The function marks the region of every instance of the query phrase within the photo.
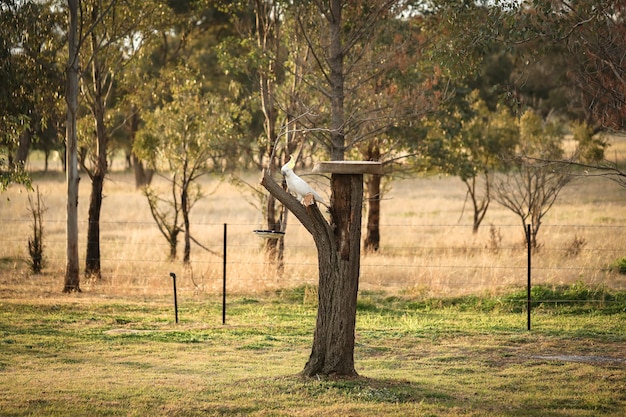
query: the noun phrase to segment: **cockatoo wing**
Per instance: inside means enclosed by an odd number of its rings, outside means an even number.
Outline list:
[[[286,169],[288,170],[284,170],[286,178],[287,185],[290,191],[296,194],[298,198],[298,200],[302,200],[306,194],[312,194],[315,198],[315,200],[324,203],[324,199],[307,183],[301,178],[294,173],[291,169]]]

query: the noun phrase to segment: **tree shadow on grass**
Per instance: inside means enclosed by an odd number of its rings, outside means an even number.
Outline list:
[[[447,401],[454,400],[448,394],[430,389],[418,383],[406,380],[386,379],[375,379],[364,377],[358,377],[349,379],[341,379],[333,378],[316,381],[320,389],[325,390],[332,390],[339,394],[355,401],[360,401],[378,403],[407,403],[416,402]]]
[[[397,404],[402,403],[427,402],[455,401],[453,397],[446,393],[430,389],[422,384],[413,381],[392,379],[374,379],[360,376],[351,378],[339,377],[318,377],[309,378],[299,375],[289,378],[284,378],[285,382],[291,381],[292,384],[297,385],[306,392],[308,396],[314,397],[330,395],[343,397],[356,402],[387,403]]]

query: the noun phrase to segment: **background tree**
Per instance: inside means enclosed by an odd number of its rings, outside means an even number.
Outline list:
[[[467,188],[467,196],[472,204],[473,214],[473,233],[477,232],[488,210],[492,197],[491,187],[494,173],[503,168],[502,155],[513,155],[519,140],[518,123],[505,105],[498,105],[496,111],[490,111],[486,104],[479,96],[479,91],[476,90],[468,96],[462,99],[463,103],[461,107],[454,106],[454,101],[447,103],[448,113],[439,111],[430,119],[428,132],[422,146],[419,156],[421,163],[451,175],[458,176]]]
[[[626,117],[626,63],[623,58],[626,53],[626,26],[624,21],[626,14],[626,4],[622,1],[585,0],[573,2],[558,0],[556,1],[526,2],[519,9],[516,30],[512,33],[518,41],[529,43],[535,46],[534,56],[538,56],[537,51],[544,51],[554,45],[558,46],[566,58],[567,78],[577,93],[570,95],[570,106],[579,113],[579,117],[591,125],[600,129],[611,128],[619,130],[624,128]]]
[[[150,184],[153,173],[133,151],[135,138],[143,122],[143,114],[152,112],[159,103],[153,93],[159,89],[162,83],[161,74],[173,71],[180,65],[185,65],[204,77],[201,80],[204,90],[231,97],[237,94],[237,99],[243,102],[255,100],[251,97],[241,95],[241,84],[249,81],[248,70],[245,78],[234,76],[232,72],[227,74],[219,64],[220,44],[234,34],[233,17],[229,14],[232,8],[234,14],[237,9],[230,2],[182,0],[173,2],[160,3],[162,8],[167,7],[163,13],[153,14],[142,30],[142,44],[134,59],[124,67],[124,85],[118,88],[119,93],[123,98],[116,107],[118,118],[126,122],[120,136],[120,142],[129,156],[130,163],[135,175],[135,184],[138,189]],[[237,147],[256,134],[259,129],[251,129],[244,116],[237,124],[240,135],[232,141],[229,162],[224,165],[231,169],[237,163],[245,164],[245,160],[239,161],[241,153]]]
[[[237,78],[251,78],[255,84],[243,87],[249,90],[250,100],[246,103],[252,116],[252,127],[260,125],[262,129],[254,140],[240,148],[240,153],[248,154],[255,168],[260,169],[269,163],[271,171],[276,172],[293,154],[298,160],[298,164],[304,165],[312,154],[313,145],[304,141],[304,127],[300,121],[312,112],[303,104],[312,105],[311,94],[305,94],[306,70],[310,55],[297,22],[299,6],[285,1],[259,1],[243,4],[236,14],[236,25],[239,35],[230,39],[221,46],[222,53],[220,62],[228,72],[236,74]],[[259,210],[263,213],[264,228],[275,231],[285,231],[287,226],[287,209],[275,197],[252,186],[253,191],[260,200]],[[282,275],[285,239],[265,239],[264,246],[267,261],[274,264],[277,275]],[[250,68],[255,68],[255,72],[250,73]]]
[[[62,70],[57,60],[59,52],[63,45],[61,33],[58,28],[62,20],[62,11],[58,8],[53,8],[51,1],[7,1],[0,5],[0,170],[3,185],[13,182],[27,182],[28,178],[23,169],[32,143],[43,143],[46,138],[58,143],[56,136],[45,135],[49,128],[56,126],[60,120],[59,108],[62,84]]]
[[[85,268],[85,275],[100,278],[101,272],[100,239],[100,220],[104,183],[108,170],[109,139],[112,131],[119,127],[110,125],[116,118],[108,118],[107,113],[114,95],[116,76],[136,55],[142,44],[134,39],[143,35],[147,30],[141,31],[142,25],[160,11],[160,6],[154,3],[128,2],[94,0],[86,2],[83,16],[86,20],[84,24],[90,31],[82,35],[85,40],[85,55],[82,66],[89,72],[83,75],[81,85],[85,104],[89,111],[89,118],[93,124],[92,135],[85,134],[83,144],[88,151],[89,163],[81,157],[81,166],[91,179],[91,192],[88,215],[88,223]]]
[[[3,92],[0,102],[3,118],[22,119],[23,123],[17,132],[19,136],[11,138],[5,137],[2,144],[10,148],[9,159],[12,164],[24,165],[31,145],[50,122],[55,124],[58,120],[57,106],[61,92],[62,72],[57,62],[58,54],[63,44],[58,28],[62,19],[61,11],[52,7],[52,1],[38,2],[32,1],[18,2],[4,2],[0,12],[3,55],[6,59],[0,67],[0,71],[3,77]]]
[[[543,219],[555,202],[560,192],[572,179],[570,167],[547,161],[556,161],[564,158],[562,124],[554,120],[543,121],[534,111],[528,109],[520,120],[520,139],[515,155],[511,155],[505,162],[509,167],[501,177],[497,178],[494,187],[494,197],[496,201],[516,214],[520,219],[525,231],[527,222],[531,225],[530,245],[534,250],[539,247],[537,237]]]
[[[259,138],[259,164],[267,157],[273,171],[286,162],[286,154],[295,151],[295,143],[289,129],[294,129],[287,120],[289,104],[280,101],[284,96],[278,90],[288,88],[289,78],[286,68],[288,36],[285,22],[288,4],[278,1],[268,1],[256,0],[254,4],[254,24],[249,25],[248,33],[255,37],[256,45],[251,50],[250,59],[256,66],[256,73],[260,102],[260,109],[263,115],[263,124],[264,136]],[[265,227],[269,230],[285,232],[287,223],[287,209],[270,194],[265,196],[262,212],[264,216]],[[284,239],[265,239],[264,248],[267,260],[276,265],[276,273],[281,277],[284,267]],[[284,127],[283,137],[287,146],[280,146],[279,139],[281,119]],[[295,88],[300,81],[293,76],[291,85]]]
[[[407,19],[395,17],[391,12],[380,18],[373,33],[369,35],[371,45],[366,45],[361,53],[361,64],[350,70],[350,79],[357,79],[349,86],[346,100],[352,122],[352,132],[347,132],[355,143],[353,155],[357,159],[384,163],[386,173],[391,173],[397,166],[394,162],[400,160],[412,151],[414,136],[411,131],[416,122],[434,111],[439,103],[444,99],[439,88],[439,74],[438,65],[431,62],[427,53],[431,40],[424,28],[424,19],[422,15],[414,15]],[[366,253],[378,250],[380,243],[380,221],[383,175],[372,174],[365,177],[366,232],[363,249]]]
[[[174,212],[169,216],[163,215],[165,211],[156,209],[161,191],[151,187],[146,193],[154,219],[170,245],[170,258],[176,257],[176,238],[180,230],[184,230],[184,249],[183,262],[189,263],[192,240],[190,214],[193,205],[203,196],[197,179],[213,170],[219,170],[220,166],[210,165],[211,161],[223,157],[228,143],[231,139],[233,126],[231,117],[239,112],[236,106],[221,97],[201,92],[201,82],[195,81],[199,76],[188,69],[182,68],[164,77],[171,80],[163,94],[163,102],[154,112],[146,116],[146,126],[140,131],[134,151],[144,159],[151,162],[151,168],[163,173],[169,185],[170,199],[162,198]],[[180,211],[182,225],[178,225],[178,215]],[[167,216],[170,220],[167,227],[164,220]]]

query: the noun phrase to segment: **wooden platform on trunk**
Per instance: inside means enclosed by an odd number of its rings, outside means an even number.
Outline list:
[[[315,164],[312,172],[319,173],[342,174],[352,175],[350,174],[375,174],[382,175],[383,173],[382,163],[374,161],[323,161]]]

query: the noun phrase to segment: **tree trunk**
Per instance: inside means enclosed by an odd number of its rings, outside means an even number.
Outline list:
[[[190,260],[190,228],[189,211],[188,192],[189,182],[184,178],[182,185],[181,196],[181,209],[183,218],[184,230],[184,246],[183,263],[188,264]]]
[[[356,314],[356,305],[360,265],[361,209],[363,197],[363,175],[333,174],[331,178],[331,225],[326,221],[316,204],[306,207],[280,187],[265,170],[261,184],[291,211],[312,235],[318,251],[319,285],[318,295],[319,301],[316,327],[311,354],[302,374],[306,376],[325,375],[357,376],[354,366],[354,349]]]
[[[33,132],[33,128],[29,127],[22,132],[20,136],[15,158],[14,163],[20,167],[24,167],[27,159],[31,144],[32,140]]]
[[[332,197],[331,202],[331,223],[329,227],[317,228],[314,237],[318,252],[319,278],[318,301],[318,311],[312,351],[303,371],[304,376],[325,375],[358,376],[354,365],[354,354],[356,311],[360,266],[361,213],[363,195],[363,175],[355,175],[333,174],[331,178]]]
[[[130,159],[134,175],[136,189],[140,189],[145,186],[150,185],[154,174],[154,170],[145,168],[143,163],[135,154],[131,149]],[[134,143],[140,120],[138,112],[134,104],[131,109],[132,113],[130,121],[131,139],[131,143]]]
[[[170,250],[169,259],[171,261],[175,261],[177,256],[177,240],[178,232],[175,232],[169,235],[168,241]]]
[[[88,216],[88,224],[86,254],[85,276],[97,279],[101,279],[101,264],[100,241],[100,217],[102,202],[102,195],[104,180],[104,174],[98,173],[91,177],[92,186]]]
[[[333,0],[329,1],[330,9],[327,19],[329,23],[330,43],[329,48],[328,65],[330,70],[329,79],[331,91],[331,115],[330,138],[331,144],[330,155],[330,159],[334,161],[344,160],[345,147],[344,112],[344,83],[345,79],[343,65],[344,55],[342,38],[341,37],[342,29],[341,25],[342,15],[342,5],[340,0]]]
[[[78,185],[79,181],[77,155],[77,141],[76,122],[78,102],[79,60],[77,11],[78,13],[78,0],[68,0],[69,23],[68,28],[68,47],[69,51],[68,58],[66,86],[67,120],[66,132],[67,200],[67,236],[66,267],[63,292],[80,292],[79,279],[78,236],[78,217],[77,213],[78,199]]]
[[[44,152],[44,172],[47,173],[49,168],[49,159],[51,151],[48,149],[47,148]]]
[[[490,181],[488,172],[485,172],[485,189],[482,198],[478,194],[476,176],[462,180],[466,185],[468,192],[472,201],[473,209],[473,234],[477,233],[487,211],[491,200],[490,189]]]
[[[92,57],[92,72],[94,91],[92,110],[95,121],[96,139],[97,144],[96,151],[97,152],[94,171],[91,176],[92,186],[88,218],[87,248],[86,259],[85,275],[99,279],[101,278],[100,246],[100,216],[102,204],[104,182],[108,167],[107,154],[108,139],[105,124],[105,95],[104,88],[103,71],[99,64],[97,57]],[[93,51],[97,50],[96,41],[92,33]]]
[[[150,185],[154,174],[154,171],[151,169],[145,168],[142,161],[133,153],[131,153],[131,163],[134,175],[136,189],[140,189],[145,186]]]
[[[380,244],[380,192],[380,188],[382,177],[381,175],[373,174],[369,176],[366,182],[367,194],[367,205],[368,209],[367,214],[367,218],[366,237],[364,241],[364,249],[365,253],[375,252],[379,250]]]
[[[275,267],[275,272],[278,278],[282,277],[284,269],[284,243],[283,239],[266,239],[264,244],[265,258],[267,263],[273,267]],[[266,209],[266,221],[267,229],[278,232],[282,231],[282,222],[276,219],[276,198],[269,194]],[[278,209],[283,211],[283,205]],[[273,273],[273,268],[269,268]],[[282,214],[278,216],[282,218]]]

